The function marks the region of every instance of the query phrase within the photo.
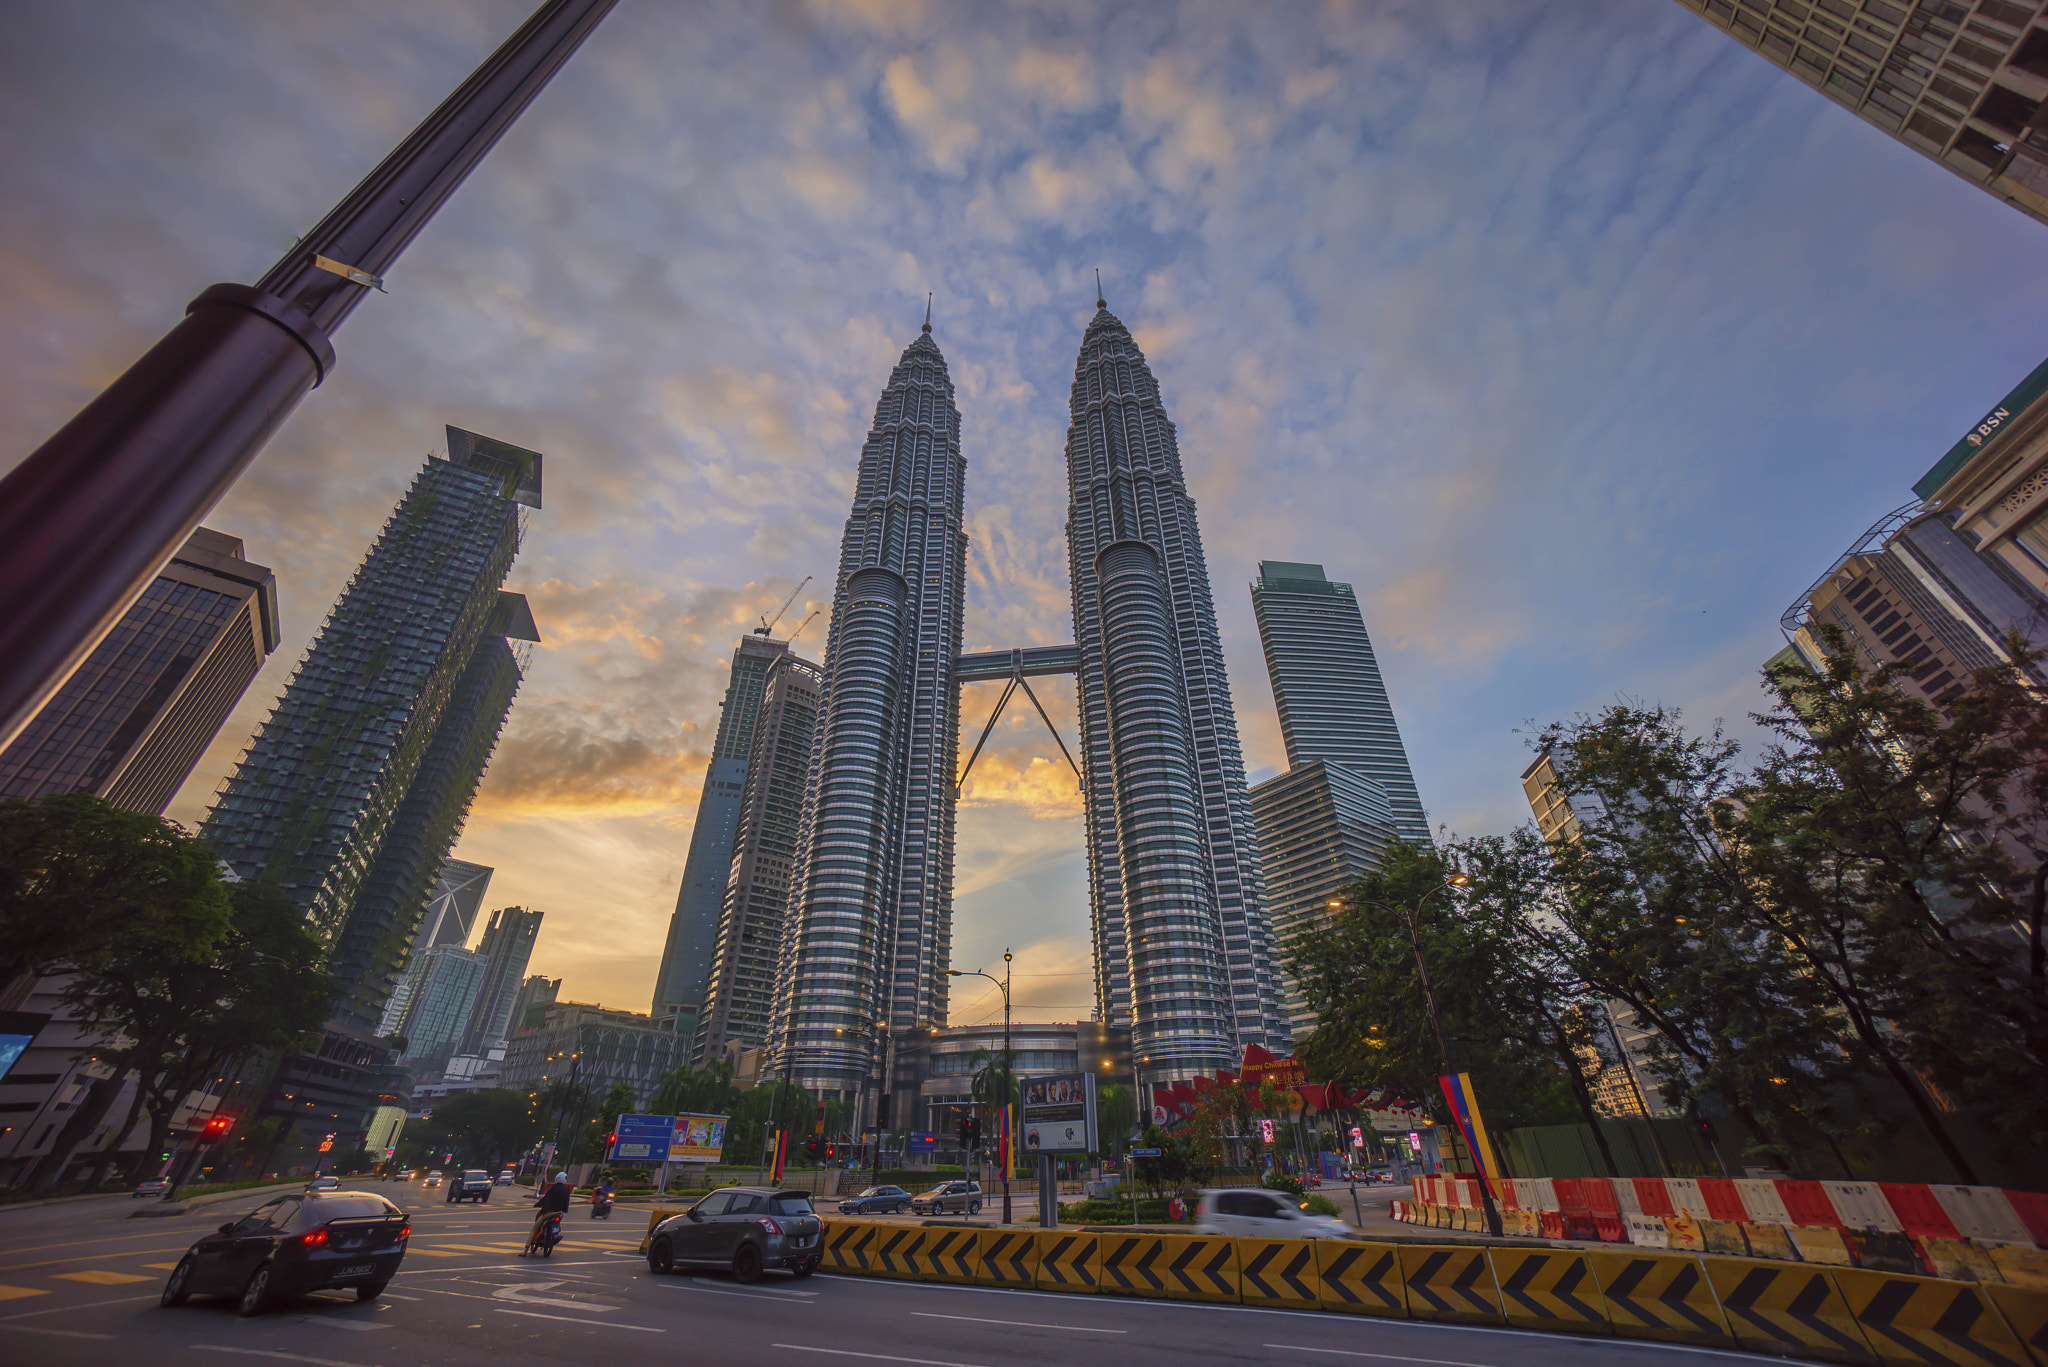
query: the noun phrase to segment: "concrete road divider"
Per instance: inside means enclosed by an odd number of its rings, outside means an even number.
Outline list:
[[[920,1227],[887,1226],[880,1228],[877,1239],[868,1247],[870,1259],[869,1271],[876,1275],[893,1278],[911,1280],[919,1278],[919,1271],[915,1258],[925,1244],[928,1231]]]
[[[1397,1245],[1318,1240],[1316,1244],[1323,1308],[1343,1312],[1406,1318],[1409,1312]]]
[[[2048,1367],[2048,1292],[2002,1285],[1987,1285],[1980,1289],[2000,1313],[2005,1324],[2029,1351],[2038,1367]]]
[[[926,1229],[927,1238],[908,1255],[920,1279],[960,1283],[973,1283],[979,1258],[977,1247],[980,1231],[969,1228]]]
[[[1637,1246],[1657,1248],[1669,1248],[1669,1231],[1661,1217],[1628,1211],[1622,1218],[1629,1242]]]
[[[1711,1258],[1704,1260],[1709,1280],[1739,1345],[1752,1351],[1852,1364],[1868,1364],[1877,1361],[1829,1274],[1822,1269],[1747,1259]]]
[[[1041,1289],[1081,1292],[1093,1292],[1101,1289],[1103,1280],[1101,1268],[1104,1246],[1125,1237],[1112,1234],[1099,1235],[1070,1231],[1041,1231],[1036,1235],[1038,1256],[1037,1285]]]
[[[1318,1308],[1322,1300],[1315,1239],[1240,1238],[1237,1242],[1243,1304],[1294,1308]]]
[[[1031,1287],[1036,1284],[1039,1265],[1038,1231],[984,1230],[978,1232],[977,1271],[974,1279],[977,1284],[991,1286]]]
[[[822,1266],[828,1270],[861,1273],[869,1271],[871,1267],[870,1251],[879,1235],[890,1227],[868,1223],[839,1223],[825,1222],[822,1235]]]
[[[1971,1284],[1850,1269],[1829,1273],[1870,1348],[1886,1364],[1935,1364],[1939,1367],[2030,1367],[2028,1355],[1996,1309],[1985,1300],[1982,1289]]]
[[[1817,1226],[1792,1227],[1788,1232],[1802,1261],[1840,1267],[1851,1267],[1855,1263],[1842,1229],[1838,1227]]]
[[[1166,1283],[1158,1267],[1165,1250],[1164,1236],[1156,1235],[1108,1233],[1101,1236],[1100,1282],[1105,1291],[1114,1294],[1166,1297]]]
[[[1589,1251],[1586,1258],[1609,1309],[1616,1332],[1621,1336],[1717,1347],[1733,1347],[1735,1341],[1698,1258],[1682,1255],[1641,1255]]]
[[[1800,1255],[1793,1243],[1789,1230],[1785,1225],[1774,1223],[1748,1222],[1740,1226],[1751,1256],[1784,1261],[1801,1261]]]
[[[1237,1303],[1241,1300],[1236,1238],[1218,1235],[1163,1236],[1162,1262],[1167,1296],[1174,1299]]]
[[[2000,1245],[1986,1250],[1998,1274],[1998,1280],[2013,1286],[2048,1292],[2048,1252],[2038,1248]]]
[[[1411,1317],[1462,1323],[1499,1324],[1503,1322],[1498,1290],[1488,1259],[1486,1247],[1402,1245],[1399,1254]]]
[[[1605,1303],[1583,1254],[1575,1252],[1493,1248],[1490,1255],[1502,1310],[1508,1322],[1522,1327],[1590,1334],[1612,1334],[1614,1330]]]

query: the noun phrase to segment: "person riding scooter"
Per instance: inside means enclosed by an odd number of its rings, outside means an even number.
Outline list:
[[[611,1178],[607,1176],[602,1179],[593,1193],[591,1204],[591,1219],[609,1219],[615,1196],[615,1188]]]
[[[570,1205],[572,1190],[568,1181],[568,1174],[564,1171],[557,1173],[553,1184],[549,1186],[536,1202],[537,1214],[527,1245],[520,1256],[527,1256],[536,1250],[546,1250],[559,1241],[561,1221]]]

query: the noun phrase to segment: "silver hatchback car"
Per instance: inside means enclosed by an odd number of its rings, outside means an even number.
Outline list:
[[[913,1198],[911,1202],[912,1212],[919,1214],[943,1215],[951,1211],[971,1215],[979,1213],[982,1202],[982,1192],[977,1182],[957,1180],[943,1183]]]
[[[782,1268],[804,1278],[817,1270],[822,1258],[822,1226],[813,1209],[809,1192],[760,1188],[732,1188],[711,1192],[685,1213],[662,1222],[649,1234],[648,1259],[650,1271],[660,1276],[686,1266],[730,1269],[738,1282],[759,1282],[765,1268]]]

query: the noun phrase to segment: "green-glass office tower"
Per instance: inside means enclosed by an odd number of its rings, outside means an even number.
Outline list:
[[[1376,782],[1385,794],[1395,833],[1405,842],[1426,849],[1432,845],[1429,825],[1352,585],[1329,581],[1321,565],[1266,560],[1250,591],[1291,769],[1318,759],[1347,768]]]

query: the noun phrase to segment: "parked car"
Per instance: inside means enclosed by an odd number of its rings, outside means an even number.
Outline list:
[[[1281,1238],[1335,1238],[1356,1237],[1352,1229],[1337,1218],[1309,1213],[1305,1204],[1282,1193],[1253,1188],[1203,1192],[1196,1208],[1195,1222],[1202,1233],[1248,1237]]]
[[[1382,1167],[1367,1170],[1363,1175],[1364,1180],[1369,1184],[1392,1184],[1395,1180],[1390,1169]]]
[[[912,1204],[910,1194],[901,1187],[886,1185],[867,1188],[838,1204],[840,1214],[878,1214],[907,1212]]]
[[[319,1175],[309,1180],[305,1188],[308,1191],[325,1191],[338,1190],[340,1186],[339,1180],[331,1175]]]
[[[486,1170],[463,1170],[448,1182],[446,1199],[448,1203],[457,1203],[468,1200],[488,1203],[493,1187],[493,1180]]]
[[[382,1196],[366,1192],[311,1192],[275,1198],[193,1244],[173,1268],[160,1296],[162,1307],[180,1306],[192,1295],[238,1296],[241,1315],[258,1315],[281,1298],[320,1289],[352,1287],[360,1301],[375,1298],[399,1270],[411,1231],[404,1212]]]
[[[912,1211],[919,1214],[942,1215],[951,1210],[971,1215],[978,1213],[981,1206],[981,1189],[977,1182],[956,1180],[941,1184],[913,1198],[911,1202]]]
[[[160,1178],[143,1181],[137,1184],[133,1193],[133,1197],[161,1196],[168,1191],[170,1185],[167,1179]]]
[[[729,1268],[738,1282],[759,1282],[765,1268],[783,1268],[805,1278],[817,1270],[821,1260],[822,1228],[807,1192],[741,1187],[712,1191],[688,1211],[660,1223],[649,1233],[648,1256],[650,1272],[661,1276],[684,1266]]]
[[[443,1174],[437,1170],[428,1172],[423,1182],[423,1188],[428,1189],[436,1189],[442,1187],[444,1180]]]

